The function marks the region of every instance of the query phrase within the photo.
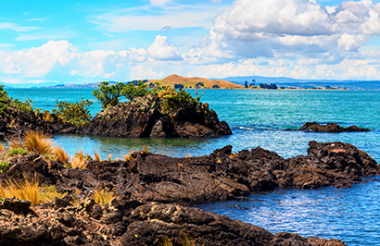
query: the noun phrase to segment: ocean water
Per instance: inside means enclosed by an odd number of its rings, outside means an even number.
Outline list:
[[[319,142],[340,141],[350,143],[365,151],[380,163],[380,92],[370,91],[313,91],[230,90],[208,90],[200,101],[208,103],[217,113],[220,119],[227,121],[233,132],[232,136],[199,140],[169,139],[129,139],[66,135],[54,136],[56,144],[65,148],[73,155],[77,149],[91,154],[98,150],[104,159],[110,154],[115,158],[127,153],[132,149],[139,150],[145,145],[149,147],[151,152],[180,157],[187,155],[197,156],[209,154],[214,150],[229,145],[233,145],[233,151],[260,147],[276,152],[285,158],[301,155],[306,155],[309,141],[314,140]],[[317,236],[342,239],[349,245],[380,245],[380,235],[379,231],[380,221],[379,182],[371,182],[357,185],[350,189],[326,188],[312,191],[296,190],[280,190],[252,195],[247,201],[235,201],[199,206],[204,210],[221,214],[263,227],[272,232],[286,231],[298,233],[305,236]],[[9,96],[23,100],[32,98],[35,107],[50,110],[54,108],[57,100],[65,100],[69,102],[79,101],[81,98],[93,100],[94,104],[90,109],[93,116],[102,109],[92,94],[93,89],[8,89]],[[371,129],[371,132],[359,133],[342,133],[336,134],[288,131],[284,129],[298,129],[307,121],[316,121],[320,123],[334,122],[344,126],[355,125]],[[236,204],[247,209],[232,207]]]

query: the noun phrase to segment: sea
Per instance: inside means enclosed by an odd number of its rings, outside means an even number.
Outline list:
[[[146,146],[154,153],[162,154],[176,157],[209,155],[213,150],[229,145],[233,145],[233,152],[259,147],[276,152],[284,158],[307,154],[308,143],[313,140],[324,142],[339,141],[352,144],[368,153],[380,164],[380,92],[374,91],[303,90],[216,90],[208,89],[201,98],[201,102],[206,103],[218,114],[220,120],[226,121],[232,129],[233,135],[215,138],[197,140],[181,139],[131,139],[68,135],[54,135],[55,144],[65,149],[72,155],[81,150],[89,154],[99,151],[102,158],[106,159],[111,154],[113,158],[118,158],[132,150],[139,150]],[[372,181],[367,183],[357,184],[352,188],[338,189],[331,187],[314,190],[282,189],[249,195],[248,200],[221,202],[197,206],[206,211],[228,216],[266,229],[273,233],[282,231],[296,233],[306,237],[318,236],[316,237],[341,239],[348,245],[380,245],[380,181]],[[20,100],[33,99],[34,107],[52,111],[58,101],[76,102],[87,98],[95,103],[89,109],[93,117],[102,110],[100,104],[92,95],[93,89],[39,89],[7,89],[9,95]],[[306,122],[314,122],[322,123],[334,122],[346,127],[352,125],[371,129],[371,132],[349,133],[322,133],[287,131],[287,129],[298,129]],[[188,91],[194,95],[193,90]]]

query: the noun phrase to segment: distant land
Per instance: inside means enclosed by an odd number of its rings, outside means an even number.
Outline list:
[[[221,88],[242,88],[246,80],[249,86],[253,81],[257,87],[260,83],[269,84],[275,84],[279,87],[283,87],[288,88],[292,87],[307,88],[324,88],[327,86],[334,88],[354,90],[380,90],[380,81],[341,80],[306,80],[283,77],[273,77],[251,76],[244,76],[220,78],[209,78],[211,79],[197,77],[189,78],[173,74],[163,79],[153,79],[148,81],[149,83],[158,82],[163,85],[174,86],[174,84],[181,84],[188,88],[194,88],[196,84],[200,82],[204,84],[204,87],[212,88],[215,84]],[[49,82],[38,84],[12,84],[0,82],[0,84],[4,84],[5,88],[53,88],[57,89],[68,88],[96,89],[101,82],[88,83],[80,84]],[[119,83],[115,81],[109,81],[110,84]],[[128,83],[127,81],[122,83]]]
[[[371,81],[349,80],[308,80],[296,79],[284,77],[272,77],[250,76],[241,76],[237,77],[231,77],[221,78],[224,80],[230,81],[239,84],[244,85],[245,81],[250,85],[254,79],[257,87],[260,83],[269,84],[274,83],[279,87],[297,87],[306,88],[323,87],[330,86],[334,88],[346,89],[353,90],[380,90],[380,81]]]
[[[173,74],[161,80],[149,80],[149,83],[153,83],[157,82],[164,86],[169,86],[174,87],[175,84],[180,84],[184,86],[186,88],[196,88],[197,83],[202,83],[204,88],[205,87],[210,88],[217,87],[223,89],[229,88],[230,89],[240,89],[245,87],[242,85],[230,82],[226,80],[211,80],[206,78],[196,77],[192,77],[190,78],[181,76],[174,74]]]

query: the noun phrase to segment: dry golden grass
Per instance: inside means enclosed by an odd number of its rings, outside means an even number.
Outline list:
[[[79,151],[81,152],[77,152],[75,156],[71,158],[71,168],[75,168],[86,169],[87,167],[87,158],[83,153],[83,151]]]
[[[99,204],[108,204],[115,196],[113,192],[109,192],[104,190],[105,189],[93,189],[93,193],[92,196],[95,202]]]
[[[29,177],[25,174],[23,174],[23,180],[21,181],[13,180],[9,180],[5,181],[4,185],[0,185],[0,198],[10,198],[17,197],[17,198],[31,201],[32,205],[39,204],[43,202],[51,201],[54,197],[62,198],[65,194],[58,193],[55,188],[51,186],[47,187],[39,187],[39,180],[37,175],[33,175],[32,177]]]
[[[29,131],[25,134],[24,139],[24,145],[27,150],[30,151],[37,153],[40,155],[49,154],[51,153],[53,147],[53,143],[51,139],[50,139],[44,134],[39,132],[33,131]]]
[[[174,74],[173,74],[161,80],[149,80],[148,83],[153,83],[157,82],[161,84],[159,85],[174,87],[175,84],[181,84],[189,88],[195,88],[197,83],[202,82],[206,88],[212,88],[213,85],[217,85],[221,88],[227,88],[231,89],[232,88],[241,89],[245,87],[228,81],[222,80],[210,80],[206,78],[194,77],[188,78],[190,77],[185,77]]]
[[[181,245],[184,246],[196,246],[196,245],[193,238],[189,237],[189,235],[185,233],[182,233],[179,237]],[[165,236],[160,244],[160,245],[165,246],[173,246],[173,244],[171,240],[166,236]],[[205,244],[202,244],[202,246],[205,246]]]
[[[94,153],[94,159],[97,161],[101,161],[100,154],[98,151]]]
[[[0,143],[0,151],[6,149],[5,145],[2,143]]]
[[[42,119],[45,121],[53,122],[54,120],[54,119],[50,113],[50,112],[46,110],[44,111],[43,112]]]
[[[128,154],[123,155],[123,161],[129,161],[133,160],[132,153],[136,152],[132,149],[131,149]]]
[[[15,119],[12,119],[9,126],[12,127],[14,127],[16,122]]]
[[[191,157],[193,156],[189,153],[184,156],[187,158]]]
[[[112,160],[112,154],[109,154],[108,157],[107,157],[109,162],[113,161]]]
[[[235,154],[231,154],[230,153],[229,158],[233,158],[238,156],[238,154],[236,152]]]
[[[143,144],[143,153],[150,153],[150,151],[149,147],[145,144]]]
[[[69,160],[69,157],[68,152],[66,152],[63,148],[59,147],[56,147],[53,149],[53,153],[56,157],[57,161],[66,162],[66,164]]]

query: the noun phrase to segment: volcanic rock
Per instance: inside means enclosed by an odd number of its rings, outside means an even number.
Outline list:
[[[225,135],[231,135],[232,133],[228,125],[225,121],[220,122],[215,111],[209,109],[208,104],[198,103],[188,107],[182,107],[169,112],[162,110],[162,101],[156,96],[152,95],[148,95],[143,97],[138,97],[130,102],[118,104],[104,109],[99,113],[87,124],[80,129],[79,133],[86,135],[95,135],[115,137],[138,138],[148,137],[165,138],[201,138]]]
[[[346,128],[342,127],[335,123],[329,123],[326,125],[322,125],[315,122],[307,122],[301,127],[300,131],[304,131],[321,132],[333,133],[348,132],[366,132],[370,131],[370,129],[362,128],[360,128],[354,125]]]

